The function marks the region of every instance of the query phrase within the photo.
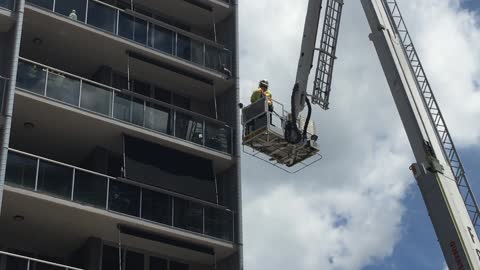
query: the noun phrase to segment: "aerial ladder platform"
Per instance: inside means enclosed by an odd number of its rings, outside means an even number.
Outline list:
[[[402,16],[396,0],[360,0],[372,32],[370,36],[375,48],[416,160],[410,167],[419,187],[447,264],[450,269],[480,269],[480,243],[478,237],[480,211],[449,131]],[[266,103],[253,104],[243,109],[244,144],[280,164],[291,166],[310,160],[319,153],[314,125],[310,120],[311,112],[311,103],[318,105],[323,109],[328,109],[332,82],[332,78],[343,0],[328,0],[323,22],[322,35],[317,49],[316,40],[323,0],[309,0],[296,81],[292,90],[291,112],[285,112],[283,108],[280,117],[280,125],[275,128],[271,125],[270,118],[274,114],[268,111]],[[315,51],[319,53],[315,73],[314,85],[310,95],[307,92],[308,77],[311,70]],[[308,113],[305,119],[299,114],[308,106]],[[256,121],[262,117],[266,118],[258,126]],[[249,114],[251,110],[258,110],[258,113]],[[298,149],[302,149],[303,153],[299,156]],[[281,163],[286,159],[289,163]]]

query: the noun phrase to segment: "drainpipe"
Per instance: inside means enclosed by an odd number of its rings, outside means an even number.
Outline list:
[[[240,102],[240,93],[239,70],[239,7],[238,2],[241,0],[230,0],[230,4],[234,6],[235,12],[235,35],[236,39],[235,44],[235,69],[233,75],[235,79],[236,102],[234,106],[236,107],[236,120],[234,129],[236,133],[235,139],[236,145],[234,153],[237,168],[236,172],[237,182],[237,203],[238,201],[237,210],[237,232],[238,254],[238,264],[239,270],[243,270],[243,233],[242,192],[241,169],[241,144],[242,146],[241,138],[242,138],[239,127],[241,122],[241,118],[240,111],[237,106]]]
[[[11,63],[11,69],[10,71],[7,92],[5,96],[4,127],[1,132],[1,141],[0,164],[0,213],[1,213],[3,198],[3,193],[5,180],[8,151],[10,139],[11,127],[15,92],[18,64],[22,32],[24,15],[25,0],[17,0],[17,5],[16,22],[13,43],[13,51]]]

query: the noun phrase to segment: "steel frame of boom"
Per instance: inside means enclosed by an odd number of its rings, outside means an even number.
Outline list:
[[[458,156],[454,150],[453,143],[446,127],[415,50],[399,12],[395,0],[361,0],[366,15],[372,32],[370,38],[373,42],[399,113],[416,160],[411,168],[419,186],[444,256],[450,269],[480,269],[480,245],[475,227],[478,216],[478,208],[465,176]],[[469,215],[470,210],[466,206],[466,200],[470,198],[473,202],[473,216]],[[462,196],[458,187],[462,183],[468,187],[467,195]],[[446,147],[446,145],[453,149],[454,153]],[[458,167],[462,170],[460,175]]]

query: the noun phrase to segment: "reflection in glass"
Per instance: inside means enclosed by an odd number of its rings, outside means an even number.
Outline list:
[[[139,216],[140,202],[140,188],[135,186],[130,185],[122,182],[116,181],[110,181],[109,200],[109,209],[115,211],[126,214],[134,216]]]
[[[59,13],[68,17],[72,19],[77,20],[83,22],[85,21],[86,3],[87,0],[56,0],[55,3],[55,12]]]
[[[30,157],[18,154],[14,152],[9,152],[8,155],[5,180],[8,183],[18,185],[26,188],[33,189],[35,188],[35,183],[37,163],[37,159]]]
[[[76,170],[75,173],[74,196],[75,201],[99,207],[104,208],[106,207],[107,185],[107,178],[97,175],[78,170]]]
[[[160,223],[167,224],[172,224],[171,203],[171,197],[167,195],[144,189],[142,191],[142,218]]]
[[[190,38],[180,34],[177,34],[177,50],[176,52],[178,57],[182,58],[186,60],[191,60],[191,54],[192,56],[191,49],[191,45]]]
[[[91,25],[102,29],[111,32],[115,33],[116,19],[117,14],[115,9],[99,3],[95,1],[90,0],[88,6],[88,18],[87,23]]]
[[[224,210],[210,207],[205,207],[205,234],[215,237],[230,241],[232,241],[233,235],[232,236],[233,230],[233,218],[232,213]]]
[[[61,198],[70,199],[71,195],[72,181],[73,173],[73,169],[55,164],[50,162],[40,161],[39,173],[38,178],[38,190],[61,197]]]
[[[203,209],[202,205],[194,202],[181,199],[175,197],[174,204],[174,226],[188,230],[201,233],[203,232]]]
[[[46,71],[41,67],[36,65],[21,61],[19,61],[18,65],[17,80],[16,87],[33,92],[42,95],[44,94],[45,90]]]
[[[157,104],[152,103],[148,103],[146,104],[145,113],[145,127],[151,129],[164,133],[169,134],[169,110],[162,107]]]
[[[176,114],[175,132],[175,136],[179,138],[203,145],[203,122],[195,120],[192,116],[178,112]]]
[[[106,115],[110,115],[111,113],[112,90],[107,89],[99,87],[95,85],[85,82],[83,82],[82,86],[81,103],[81,107],[98,113]]]
[[[54,99],[73,105],[78,105],[79,100],[80,86],[80,80],[68,77],[62,74],[57,74],[50,71],[48,75],[47,90],[46,95]]]

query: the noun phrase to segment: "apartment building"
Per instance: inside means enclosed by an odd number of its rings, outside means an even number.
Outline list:
[[[87,270],[173,270],[242,269],[241,196],[238,124],[238,57],[237,0],[0,0],[0,80],[2,149],[0,159],[0,270],[82,269]]]

